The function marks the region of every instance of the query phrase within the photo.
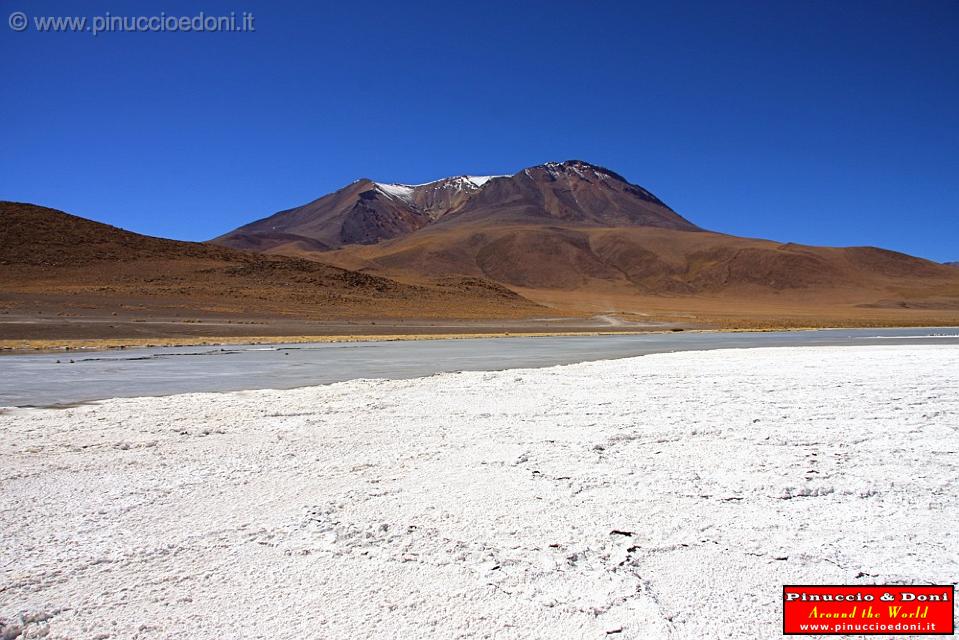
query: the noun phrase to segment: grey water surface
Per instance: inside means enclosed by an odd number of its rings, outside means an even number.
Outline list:
[[[152,396],[191,392],[215,392],[270,388],[279,389],[331,383],[361,378],[411,378],[453,371],[540,367],[678,351],[760,347],[922,344],[959,344],[959,329],[951,328],[921,329],[839,329],[787,332],[731,333],[684,332],[629,335],[534,337],[379,342],[329,343],[257,346],[146,348],[114,351],[0,355],[0,406],[52,406],[86,402],[115,397]]]

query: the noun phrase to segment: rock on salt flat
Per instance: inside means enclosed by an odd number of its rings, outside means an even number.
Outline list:
[[[677,353],[535,370],[446,374],[417,380],[352,382],[302,389],[115,400],[66,410],[13,410],[0,416],[0,616],[5,617],[0,637],[103,638],[607,638],[772,638],[780,635],[782,583],[953,582],[959,573],[954,531],[959,518],[959,348],[938,346],[849,348],[788,348]]]

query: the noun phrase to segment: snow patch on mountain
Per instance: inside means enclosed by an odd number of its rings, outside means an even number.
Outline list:
[[[424,183],[414,184],[386,183],[373,183],[378,187],[397,197],[406,197],[400,193],[404,194],[427,187],[447,189],[466,189],[473,190],[481,188],[492,179],[510,177],[506,175],[474,176],[465,175],[444,178]]]
[[[491,180],[496,178],[500,178],[509,177],[506,175],[497,175],[493,176],[464,176],[465,179],[477,187],[481,187]]]
[[[573,160],[561,162],[548,162],[532,169],[542,169],[553,178],[572,175],[588,181],[595,179],[602,181],[612,180],[618,182],[625,182],[625,180],[619,175],[601,167],[583,161]],[[527,169],[525,174],[529,175],[529,169]]]
[[[374,183],[376,189],[391,197],[397,198],[409,203],[412,201],[413,191],[413,187],[407,185],[388,183]]]

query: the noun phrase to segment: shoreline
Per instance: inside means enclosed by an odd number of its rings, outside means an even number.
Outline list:
[[[854,325],[850,326],[817,326],[750,328],[688,328],[619,330],[518,332],[506,331],[491,332],[382,334],[354,334],[336,335],[332,334],[265,336],[209,336],[138,338],[15,339],[0,339],[0,356],[65,352],[95,352],[145,348],[157,348],[279,345],[288,344],[420,341],[508,338],[622,336],[680,333],[700,334],[705,333],[785,333],[853,329],[959,329],[959,325],[871,325],[865,326]]]
[[[62,340],[0,340],[0,356],[30,353],[46,353],[75,351],[90,352],[145,348],[157,348],[278,345],[292,344],[421,341],[545,337],[580,337],[610,335],[634,335],[670,333],[674,330],[631,331],[516,332],[482,332],[435,334],[377,334],[261,336],[219,336],[188,338],[74,339]],[[674,332],[698,332],[711,330],[680,329]],[[60,346],[47,345],[53,342]]]
[[[945,345],[959,346],[959,331],[942,327],[921,329],[825,329],[745,332],[723,331],[655,332],[575,336],[510,335],[518,340],[493,340],[482,336],[442,339],[432,336],[414,345],[412,335],[381,342],[344,339],[259,346],[250,344],[219,347],[144,348],[106,351],[81,350],[9,354],[0,367],[7,374],[0,386],[0,406],[66,408],[122,397],[160,397],[191,393],[219,393],[239,391],[296,389],[362,379],[394,380],[420,378],[458,371],[499,371],[511,369],[536,369],[669,353],[766,348],[776,348]]]

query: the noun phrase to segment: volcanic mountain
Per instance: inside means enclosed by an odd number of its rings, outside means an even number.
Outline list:
[[[568,224],[603,226],[637,226],[689,230],[698,228],[674,212],[652,194],[608,170],[579,161],[551,163],[527,169],[512,176],[459,176],[418,185],[374,182],[363,178],[339,190],[300,207],[286,210],[239,228],[214,240],[218,244],[238,248],[277,252],[321,251],[356,244],[366,245],[404,236],[437,224],[464,224],[477,221],[491,225],[507,223]]]
[[[543,309],[498,284],[475,278],[451,278],[426,286],[401,283],[381,276],[359,273],[311,260],[236,250],[221,246],[148,237],[44,207],[12,202],[0,202],[0,307],[4,314],[32,312],[35,326],[45,314],[61,318],[111,312],[113,316],[136,315],[141,323],[156,317],[194,317],[213,314],[225,318],[260,316],[309,319],[391,318],[510,318],[541,314]],[[10,338],[11,326],[1,327]]]
[[[597,311],[699,310],[703,316],[747,312],[810,317],[866,317],[880,309],[941,310],[951,317],[959,310],[959,277],[953,268],[896,252],[870,247],[828,248],[737,237],[704,230],[674,211],[648,190],[605,168],[575,160],[533,166],[510,176],[454,177],[417,186],[361,180],[301,207],[283,211],[219,237],[212,242],[227,246],[308,257],[351,269],[392,277],[407,282],[427,282],[438,277],[467,276],[493,280],[550,307]]]

